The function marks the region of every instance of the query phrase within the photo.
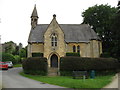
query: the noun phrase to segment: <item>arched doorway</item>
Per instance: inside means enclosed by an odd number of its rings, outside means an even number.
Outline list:
[[[57,68],[58,66],[58,56],[55,54],[54,53],[51,57],[50,62],[51,63],[51,67]]]

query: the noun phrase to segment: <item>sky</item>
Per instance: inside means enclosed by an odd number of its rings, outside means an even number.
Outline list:
[[[12,41],[18,44],[21,43],[25,46],[29,43],[27,43],[31,27],[31,17],[30,19],[35,3],[36,5],[36,6],[39,18],[38,20],[38,24],[49,24],[51,21],[53,17],[53,14],[56,14],[56,18],[59,24],[81,24],[83,20],[82,13],[84,11],[90,7],[91,7],[97,4],[97,5],[104,4],[104,5],[107,4],[112,6],[113,7],[117,7],[118,1],[119,0],[0,0],[0,27],[1,43],[8,42],[8,41]]]

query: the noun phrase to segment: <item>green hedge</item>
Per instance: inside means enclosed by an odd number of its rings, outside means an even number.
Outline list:
[[[89,71],[93,70],[98,71],[104,71],[109,70],[109,71],[113,70],[117,70],[119,67],[118,60],[111,58],[88,58],[76,57],[72,57],[68,56],[70,57],[62,57],[60,61],[60,69],[61,75],[65,75],[66,72],[68,76],[69,75],[73,74],[69,72],[76,71],[85,71],[83,70]]]
[[[104,58],[108,58],[111,57],[110,53],[109,52],[105,52],[101,54],[100,57]]]
[[[32,57],[43,57],[43,53],[32,53]]]
[[[80,56],[80,53],[72,52],[68,52],[67,51],[66,56]]]
[[[39,57],[29,57],[31,58],[27,58],[27,59],[23,61],[22,65],[24,73],[28,74],[37,75],[47,75],[47,58]]]

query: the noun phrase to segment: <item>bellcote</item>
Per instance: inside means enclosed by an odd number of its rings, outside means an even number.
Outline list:
[[[31,17],[31,27],[34,29],[37,25],[39,16],[38,18],[38,16],[36,6],[35,4]]]

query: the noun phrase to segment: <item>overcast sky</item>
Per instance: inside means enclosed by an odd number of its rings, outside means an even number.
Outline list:
[[[111,7],[116,7],[118,2],[118,0],[0,0],[0,28],[1,42],[3,43],[5,42],[12,41],[18,44],[21,42],[24,45],[22,46],[26,46],[31,27],[30,22],[31,24],[31,20],[30,17],[32,12],[35,4],[36,4],[38,15],[39,17],[38,24],[49,24],[51,21],[53,17],[53,14],[56,14],[56,18],[59,24],[81,24],[83,19],[81,15],[84,10],[89,9],[87,8],[95,5],[98,4],[98,5],[103,4],[107,4],[113,6]]]

